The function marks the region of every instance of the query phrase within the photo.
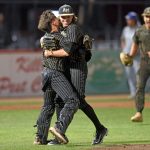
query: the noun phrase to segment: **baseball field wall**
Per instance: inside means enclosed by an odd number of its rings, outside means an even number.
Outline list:
[[[2,97],[9,96],[37,96],[42,94],[41,89],[41,73],[40,75],[41,69],[41,56],[40,52],[35,52],[23,51],[19,50],[21,51],[12,51],[0,52],[0,96],[4,96]]]
[[[119,56],[119,52],[117,51],[109,50],[111,51],[93,51],[93,56],[91,60],[88,64],[89,68],[88,72],[87,87],[87,93],[90,94],[106,94],[111,93],[109,94],[118,93],[127,93],[128,91],[128,87],[125,74],[124,71],[124,69],[120,62]]]
[[[42,57],[41,52],[22,51],[22,50],[15,51],[11,50],[7,51],[6,50],[4,51],[0,51],[0,96],[3,97],[8,96],[6,97],[17,96],[38,96],[42,94],[41,89],[41,69],[42,71],[41,61]],[[109,94],[116,93],[124,93],[128,92],[128,88],[125,76],[123,67],[120,63],[119,58],[119,52],[113,51],[92,51],[93,55],[92,59],[88,64],[89,68],[89,72],[87,80],[86,89],[86,93],[89,94],[104,94],[111,93]]]

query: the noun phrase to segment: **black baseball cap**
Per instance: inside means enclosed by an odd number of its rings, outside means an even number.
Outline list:
[[[59,16],[70,16],[74,15],[74,13],[72,7],[69,5],[65,5],[67,4],[63,5],[59,8]]]

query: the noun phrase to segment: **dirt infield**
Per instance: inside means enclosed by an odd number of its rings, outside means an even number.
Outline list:
[[[150,150],[150,145],[146,144],[142,144],[140,145],[122,145],[118,146],[114,145],[106,147],[104,147],[98,148],[100,147],[96,148],[96,147],[88,150]]]
[[[94,108],[134,108],[134,103],[132,102],[94,102],[92,103],[91,101],[90,105]],[[15,105],[6,105],[0,106],[0,110],[39,110],[42,104],[42,103],[40,104],[36,104],[30,105],[26,104],[22,105],[21,104]],[[150,102],[147,102],[146,104],[146,108],[150,108]]]
[[[87,100],[90,104],[92,107],[97,108],[134,108],[134,102],[133,100],[129,100],[127,99],[127,95],[103,95],[99,96],[87,96]],[[0,105],[0,110],[39,110],[42,104],[42,97],[37,97],[39,98],[6,98],[0,99],[0,102],[4,102],[4,104],[2,105]],[[150,101],[146,101],[145,103],[145,107],[148,108],[150,108]],[[115,101],[107,101],[110,99],[115,99]],[[119,99],[124,99],[126,100],[119,101]],[[103,101],[100,100],[102,99]],[[94,101],[95,100],[97,101]]]

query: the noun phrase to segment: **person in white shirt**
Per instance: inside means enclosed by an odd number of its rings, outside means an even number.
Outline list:
[[[121,48],[124,53],[129,53],[131,48],[132,43],[132,39],[134,34],[136,30],[140,25],[140,24],[137,13],[135,12],[129,12],[125,17],[127,25],[124,27],[122,32],[121,39]],[[125,70],[128,83],[129,86],[130,94],[129,98],[133,99],[135,98],[136,90],[136,78],[137,72],[139,69],[139,63],[140,57],[138,53],[135,59],[134,59],[132,67],[125,67]]]

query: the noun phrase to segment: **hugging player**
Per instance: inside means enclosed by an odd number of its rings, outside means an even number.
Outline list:
[[[99,121],[93,109],[85,100],[85,87],[88,70],[87,65],[87,61],[89,61],[91,55],[89,50],[83,45],[84,34],[82,32],[80,28],[77,24],[76,17],[71,6],[69,5],[64,5],[59,8],[59,18],[62,25],[62,28],[61,33],[64,37],[64,41],[65,45],[62,49],[55,51],[53,51],[45,50],[45,56],[48,57],[61,57],[66,56],[65,52],[66,54],[68,51],[69,56],[67,59],[68,62],[66,66],[67,68],[65,74],[72,84],[75,90],[77,91],[80,102],[80,104],[79,108],[88,116],[95,126],[96,130],[95,138],[94,139],[92,143],[93,145],[101,143],[108,131],[107,130]],[[63,107],[63,102],[61,102],[62,100],[58,97],[56,101],[57,105],[56,104],[57,115],[57,119],[59,115],[59,113]],[[57,137],[57,135],[55,135],[55,127],[50,129],[53,134]],[[58,144],[58,141],[54,140],[53,140],[49,143],[52,144]]]

